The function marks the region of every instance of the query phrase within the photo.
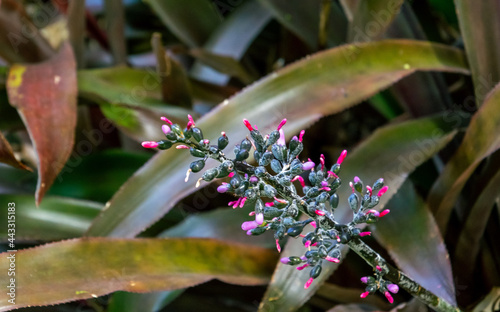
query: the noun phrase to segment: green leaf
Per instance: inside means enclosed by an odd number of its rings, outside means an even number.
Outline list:
[[[257,36],[268,23],[271,19],[271,14],[261,5],[256,0],[246,2],[237,8],[217,29],[210,37],[204,45],[203,50],[216,55],[230,57],[238,61],[241,60],[246,51]],[[229,80],[229,76],[216,71],[217,68],[213,69],[203,65],[198,60],[193,66],[190,72],[192,77],[204,81],[219,85],[226,85]]]
[[[16,293],[21,295],[17,296],[14,306],[7,301],[9,296],[3,296],[0,300],[0,309],[5,311],[27,306],[48,305],[100,296],[118,290],[142,292],[179,289],[202,283],[215,278],[227,283],[243,285],[257,285],[266,283],[276,260],[274,251],[257,247],[224,242],[208,239],[121,239],[88,238],[71,240],[18,251],[15,255],[17,268],[27,268],[16,270]],[[0,269],[7,273],[9,266],[9,253],[2,253],[0,259]],[[4,273],[0,281],[3,285],[10,285],[9,276]]]
[[[500,184],[500,170],[489,181],[482,190],[476,201],[468,213],[468,216],[458,238],[455,252],[454,263],[454,267],[460,268],[460,275],[467,278],[471,279],[474,271],[481,246],[481,239],[485,232],[486,227],[496,201],[499,197],[498,188]]]
[[[266,77],[220,105],[197,122],[198,126],[203,129],[205,137],[213,141],[224,131],[232,138],[240,139],[249,134],[241,121],[244,117],[259,125],[259,129],[268,130],[277,126],[281,119],[287,117],[289,121],[284,129],[291,135],[323,116],[339,112],[356,104],[416,70],[434,70],[453,71],[466,73],[463,55],[460,51],[445,46],[406,40],[389,40],[375,43],[364,44],[349,64],[345,60],[345,55],[353,49],[348,45],[322,52],[286,67],[281,70]],[[110,236],[131,237],[136,235],[171,209],[175,203],[195,190],[194,186],[198,175],[192,175],[191,180],[184,184],[185,173],[192,159],[182,151],[171,149],[160,153],[139,170],[114,196],[109,207],[96,220],[88,232],[91,236]],[[396,147],[388,146],[391,150]]]
[[[264,6],[270,10],[275,18],[283,25],[300,38],[314,51],[318,44],[318,40],[320,20],[321,4],[322,0],[310,0],[306,2],[299,0],[259,0]],[[334,46],[345,42],[345,37],[347,25],[347,21],[344,16],[339,6],[334,1],[330,9],[329,20],[326,26],[327,38],[327,42],[329,46]]]
[[[16,208],[15,220],[16,228],[16,239],[35,240],[49,241],[79,237],[87,230],[93,220],[104,206],[98,203],[85,200],[79,200],[68,198],[51,196],[47,196],[40,206],[36,207],[34,199],[32,195],[17,195],[9,194],[7,195],[0,195],[0,203],[3,207],[7,207],[10,202],[14,203]],[[2,209],[0,213],[0,222],[7,225],[8,215],[7,209]],[[0,229],[0,238],[5,241],[8,237],[7,226],[5,226]]]
[[[481,161],[497,150],[500,146],[500,112],[498,108],[500,101],[500,85],[497,85],[493,91],[489,93],[483,104],[477,112],[473,116],[460,146],[446,165],[444,169],[432,187],[428,199],[429,206],[433,212],[439,227],[443,233],[446,232],[447,224],[453,208],[458,197],[462,189],[469,178]],[[460,120],[456,115],[451,117]]]
[[[213,2],[206,0],[194,0],[190,1],[178,0],[146,0],[153,10],[167,27],[173,33],[183,42],[191,47],[197,47],[202,45],[221,22],[221,18]]]
[[[430,211],[421,198],[416,192],[411,182],[407,180],[384,208],[392,212],[382,218],[374,225],[375,229],[374,233],[375,237],[387,250],[399,268],[423,287],[446,300],[452,304],[456,305],[454,284],[449,256],[436,223]],[[421,265],[424,263],[432,263],[432,265]]]
[[[382,177],[389,189],[381,198],[379,208],[384,206],[395,193],[415,168],[431,157],[451,140],[455,134],[454,128],[457,124],[448,122],[443,114],[437,116],[409,121],[404,123],[386,126],[377,130],[351,153],[349,153],[342,165],[340,176],[344,182],[342,187],[337,192],[343,204],[335,210],[335,219],[342,223],[346,223],[352,220],[352,211],[347,204],[347,199],[352,192],[347,183],[358,175],[365,184],[373,184],[377,179]],[[326,263],[321,274],[306,291],[303,286],[309,277],[309,270],[304,270],[299,272],[293,267],[279,263],[260,307],[261,312],[271,307],[279,307],[284,310],[300,306],[309,299],[338,266],[338,264]],[[302,255],[304,251],[304,246],[300,240],[289,240],[281,257]],[[332,155],[330,159],[336,159],[339,155]],[[343,255],[349,250],[345,245]]]
[[[481,105],[487,95],[495,86],[500,80],[500,7],[498,2],[494,0],[475,1],[467,0],[455,0],[455,4],[459,22],[460,28],[472,74],[477,106]],[[487,38],[484,34],[488,34]]]
[[[166,303],[169,303],[175,299],[184,292],[184,288],[179,290],[145,293],[137,293],[118,291],[113,294],[110,300],[107,308],[107,312],[133,312],[140,311],[145,312],[149,311],[154,312],[159,311],[164,307]]]
[[[114,150],[110,149],[102,152],[94,153],[86,157],[75,154],[61,171],[48,194],[69,197],[85,199],[104,203],[109,200],[112,196],[126,180],[150,158],[150,154],[134,154],[118,150]],[[99,145],[102,138],[97,132],[89,132],[83,131],[89,142],[95,145]]]
[[[15,64],[10,69],[7,84],[7,91],[10,104],[16,108],[27,128],[37,154],[38,176],[36,195],[36,201],[39,205],[41,200],[68,159],[73,148],[76,123],[76,107],[77,93],[76,66],[74,57],[70,44],[65,44],[56,56],[42,63],[26,65]]]
[[[359,42],[368,41],[381,38],[384,33],[398,14],[401,6],[404,2],[404,0],[372,0],[370,1],[361,1],[354,12],[353,19],[349,26],[348,37],[350,42]]]

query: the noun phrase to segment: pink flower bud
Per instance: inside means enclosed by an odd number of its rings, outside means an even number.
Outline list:
[[[253,216],[256,215],[255,211],[251,211],[249,214],[249,216]]]
[[[324,170],[325,164],[325,157],[322,153],[320,156],[321,169]]]
[[[302,142],[303,141],[303,137],[305,133],[305,130],[301,130],[299,136],[299,142]]]
[[[251,230],[257,227],[259,225],[254,221],[245,221],[247,222],[243,222],[241,226],[242,230],[246,231]]]
[[[239,208],[243,208],[245,203],[247,199],[247,197],[244,197],[240,199]]]
[[[330,261],[328,262],[338,263],[341,261],[337,258],[332,257],[328,256],[324,258],[326,259],[324,260]]]
[[[354,182],[355,183],[356,183],[360,182],[360,178],[357,176],[355,176],[353,180]]]
[[[359,296],[362,298],[366,298],[369,294],[369,292],[367,291],[365,292],[364,292]]]
[[[246,235],[251,236],[252,234],[252,230],[248,230],[246,233]]]
[[[309,266],[307,263],[303,265],[296,268],[296,269],[300,271]]]
[[[314,279],[312,277],[310,278],[309,279],[305,284],[304,287],[305,289],[309,288],[309,287],[312,283]]]
[[[343,150],[339,157],[337,161],[337,164],[341,165],[344,160],[347,154],[347,150]]]
[[[382,217],[388,214],[389,212],[390,214],[390,210],[388,209],[383,210],[381,213],[380,211],[379,217]]]
[[[180,145],[176,146],[176,149],[190,149],[188,146],[184,145]]]
[[[286,124],[287,120],[285,117],[280,123],[278,126],[277,130],[280,131],[282,127]]]
[[[162,115],[161,120],[171,125],[173,125],[172,121],[170,121],[167,117],[163,117]]]
[[[362,237],[366,236],[370,236],[371,234],[371,232],[362,232],[358,235]]]
[[[311,161],[309,161],[302,164],[302,168],[305,172],[306,171],[313,169],[315,167],[315,163]]]
[[[267,207],[270,207],[274,206],[274,202],[269,202],[265,203],[266,208]]]
[[[320,216],[324,216],[325,215],[325,211],[317,209],[316,211],[315,209],[315,213]]]
[[[310,241],[305,241],[307,242],[303,245],[307,248],[310,247],[312,242]]]
[[[376,271],[377,270],[380,272],[382,272],[382,268],[378,265],[376,265],[375,269],[376,267]]]
[[[281,251],[281,247],[279,243],[279,239],[276,239],[276,247],[278,252],[280,253]]]
[[[373,191],[371,187],[370,186],[366,186],[366,188],[368,191],[370,196],[372,196]]]
[[[157,142],[153,141],[143,141],[141,145],[145,148],[154,148],[158,147],[159,144]]]
[[[384,294],[387,299],[389,302],[390,303],[392,304],[394,300],[393,299],[393,298],[389,292],[387,290]]]
[[[362,277],[361,279],[361,283],[362,282],[366,284],[368,283],[368,277],[364,276],[366,277]]]
[[[284,132],[281,128],[279,131],[280,136],[278,140],[277,139],[277,144],[283,146],[287,145],[286,144],[286,142]]]
[[[280,262],[284,264],[288,264],[290,262],[290,258],[288,257],[284,257],[280,259]]]
[[[379,217],[379,212],[377,210],[371,209],[367,211],[366,214],[368,214],[372,213],[375,217]]]
[[[230,187],[230,185],[228,183],[224,183],[218,187],[217,190],[220,193],[224,193],[228,191]]]
[[[243,122],[245,126],[246,126],[249,131],[253,131],[254,130],[250,123],[247,119],[243,119]]]
[[[398,293],[399,289],[398,285],[394,284],[388,284],[387,287],[387,289],[391,292],[395,294],[396,293]]]
[[[163,133],[166,135],[168,135],[171,131],[170,127],[167,125],[162,125],[161,130],[162,128]]]
[[[385,186],[381,188],[378,193],[377,196],[380,197],[387,192],[388,188],[388,186]]]
[[[262,213],[258,213],[257,215],[256,213],[256,217],[255,219],[256,223],[260,225],[261,224],[264,222],[264,217]]]
[[[315,228],[317,227],[317,225],[315,221],[313,221],[309,224]]]

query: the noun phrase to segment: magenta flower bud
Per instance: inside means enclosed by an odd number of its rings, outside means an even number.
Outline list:
[[[315,167],[315,163],[311,161],[309,161],[302,164],[302,168],[305,172],[306,171],[313,169]]]
[[[253,176],[251,178],[250,176],[249,182],[252,183],[257,183],[259,180],[257,177]]]
[[[235,174],[234,170],[233,172],[230,172],[228,176],[231,178],[235,175]]]
[[[305,130],[301,130],[300,134],[299,135],[299,142],[302,142],[303,141],[303,137],[305,133]]]
[[[378,193],[377,196],[380,197],[387,192],[388,188],[388,186],[385,186],[381,188]]]
[[[339,178],[335,173],[331,171],[327,171],[328,175],[328,178],[332,177]]]
[[[242,230],[246,231],[251,230],[257,227],[259,225],[254,221],[245,221],[247,222],[243,222],[241,226]]]
[[[280,259],[280,262],[284,264],[288,264],[290,262],[290,258],[288,257],[284,257]]]
[[[382,268],[378,265],[376,265],[376,269],[380,272],[382,272]]]
[[[247,199],[247,197],[242,197],[244,198],[241,198],[239,205],[240,208],[243,208],[245,203]]]
[[[267,207],[270,207],[274,206],[274,202],[269,202],[265,203],[266,208]]]
[[[362,232],[358,235],[362,237],[366,236],[370,236],[371,234],[371,232]]]
[[[162,125],[161,130],[162,128],[163,133],[166,135],[168,135],[171,131],[170,127],[167,125]]]
[[[344,160],[347,154],[347,150],[343,150],[339,157],[337,161],[337,164],[341,165]]]
[[[331,192],[331,188],[326,186],[319,189],[322,190],[329,192],[330,190]]]
[[[296,269],[300,271],[309,266],[307,263],[303,265],[296,268]]]
[[[371,187],[370,186],[366,186],[366,188],[368,191],[370,196],[372,196],[373,191]]]
[[[252,230],[248,230],[246,233],[246,235],[251,236],[252,234]]]
[[[326,181],[321,181],[321,186],[323,187],[327,187],[328,186],[328,182]]]
[[[188,116],[189,123],[190,121],[194,127],[195,125],[195,123],[191,115],[190,114],[186,115]]]
[[[320,216],[324,216],[325,215],[325,211],[317,209],[316,211],[315,209],[315,213]]]
[[[317,227],[316,223],[317,222],[313,221],[309,224],[315,228]]]
[[[394,284],[388,284],[387,287],[387,289],[391,292],[395,294],[396,293],[400,290],[399,289],[398,285]]]
[[[382,217],[388,214],[389,212],[390,214],[390,210],[389,209],[385,209],[385,210],[379,213],[379,217]]]
[[[264,217],[263,213],[258,213],[257,215],[256,213],[255,222],[260,225],[261,224],[264,222]]]
[[[363,277],[359,280],[362,280],[360,281],[366,284],[368,283],[368,277],[364,276],[366,277]]]
[[[224,193],[228,191],[230,187],[230,185],[228,183],[224,183],[218,187],[217,190],[220,193]]]
[[[176,149],[190,149],[188,146],[184,145],[180,145],[176,146]]]
[[[369,292],[367,291],[365,292],[364,292],[359,296],[362,298],[366,298],[369,294]]]
[[[278,252],[280,253],[281,251],[281,247],[279,243],[279,239],[276,239],[276,247]]]
[[[303,245],[307,248],[310,247],[312,242],[310,241],[305,241],[307,242]]]
[[[331,256],[326,256],[325,259],[326,260],[330,262],[337,263],[341,262],[340,261],[338,258],[330,257]]]
[[[279,131],[280,136],[278,140],[277,139],[277,144],[283,146],[287,145],[286,144],[286,142],[284,132],[281,128]]]
[[[286,124],[287,120],[285,117],[280,123],[277,128],[278,131],[280,131],[282,127]]]
[[[303,178],[300,176],[296,176],[290,181],[293,182],[294,182],[298,180],[303,188],[304,186],[305,188],[305,183]]]
[[[300,259],[304,261],[307,261],[307,257],[303,256],[301,256]]]
[[[249,216],[254,216],[256,214],[255,211],[251,211],[249,214]]]
[[[360,178],[357,176],[355,176],[353,180],[354,182],[355,183],[356,183],[360,182]]]
[[[309,279],[305,284],[304,287],[305,289],[309,288],[309,287],[312,283],[314,279],[312,277],[310,278]]]
[[[389,292],[387,290],[384,294],[388,301],[392,304],[394,300],[393,299],[393,298]]]
[[[245,126],[246,126],[249,131],[254,131],[254,130],[250,123],[247,119],[243,119],[243,122]]]
[[[158,147],[159,144],[157,142],[153,141],[143,141],[141,145],[145,148],[154,148]]]
[[[171,125],[173,125],[172,121],[170,121],[167,117],[163,117],[162,115],[161,120]]]

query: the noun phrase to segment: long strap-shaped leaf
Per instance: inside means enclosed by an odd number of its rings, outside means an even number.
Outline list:
[[[240,120],[247,118],[265,130],[276,126],[282,118],[286,117],[290,120],[285,129],[288,134],[295,133],[321,117],[339,112],[356,104],[417,70],[435,70],[468,73],[463,54],[459,50],[441,45],[409,40],[388,40],[355,46],[347,45],[321,52],[284,68],[264,78],[230,99],[225,101],[196,123],[205,131],[205,137],[213,141],[220,135],[220,131],[226,131],[231,139],[243,139],[248,133]],[[107,207],[95,221],[88,232],[89,236],[106,236],[133,237],[169,211],[177,201],[195,191],[194,186],[198,176],[192,175],[189,183],[183,183],[188,166],[192,159],[179,150],[168,150],[155,156],[132,177],[112,198]],[[233,145],[240,142],[232,140]]]
[[[244,285],[256,285],[266,283],[276,260],[276,254],[268,249],[207,239],[124,239],[93,238],[89,239],[77,239],[50,244],[13,253],[0,253],[0,269],[5,273],[0,277],[0,281],[4,287],[10,285],[11,278],[15,278],[15,305],[8,302],[9,296],[3,295],[0,299],[0,311],[6,311],[22,307],[53,304],[100,296],[118,290],[125,290],[135,292],[145,292],[163,290],[170,290],[188,287],[216,278],[228,283]],[[15,276],[7,276],[11,261],[9,257],[13,254],[16,269]]]
[[[469,178],[481,161],[500,148],[500,85],[498,85],[489,94],[480,108],[473,117],[467,130],[464,138],[459,148],[448,163],[443,171],[432,187],[428,199],[429,206],[434,213],[438,224],[444,234],[453,207],[462,189]]]

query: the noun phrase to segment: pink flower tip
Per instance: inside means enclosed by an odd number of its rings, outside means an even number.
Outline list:
[[[360,178],[357,176],[355,176],[353,180],[354,182],[355,183],[356,183],[360,182]]]
[[[391,292],[386,291],[384,294],[385,296],[389,302],[390,303],[392,304],[394,302],[393,298],[390,293]]]
[[[371,209],[367,211],[366,214],[368,214],[372,213],[375,217],[379,217],[379,213],[380,214],[377,210]]]
[[[315,209],[315,213],[320,216],[324,216],[325,215],[325,211],[317,209],[316,211]]]
[[[259,225],[254,221],[245,221],[247,222],[243,222],[241,226],[242,230],[247,231],[251,230],[257,227]]]
[[[304,186],[305,188],[305,183],[304,179],[300,176],[296,176],[290,181],[294,182],[298,180],[303,188]]]
[[[307,289],[309,288],[312,283],[314,279],[311,277],[312,278],[308,278],[310,279],[305,283],[304,288]]]
[[[395,294],[396,293],[398,293],[399,289],[398,285],[394,284],[388,284],[387,287],[387,289],[391,292]]]
[[[234,170],[233,172],[230,172],[228,176],[228,177],[232,178],[235,174]]]
[[[166,135],[168,135],[171,131],[170,127],[167,125],[162,125],[161,130],[162,128],[162,132]]]
[[[363,292],[360,296],[360,298],[365,298],[370,294],[367,290],[366,292]]]
[[[240,199],[239,208],[243,208],[244,205],[247,199],[247,197],[244,197]]]
[[[326,259],[324,260],[330,261],[328,262],[338,263],[341,261],[337,258],[332,257],[328,256],[324,258]]]
[[[310,247],[312,242],[310,241],[305,241],[307,242],[303,245],[307,248]]]
[[[296,269],[300,271],[309,266],[308,265],[307,263],[303,265],[296,268]]]
[[[380,197],[386,193],[388,189],[388,186],[385,186],[381,188],[378,193],[377,196]]]
[[[280,253],[281,251],[281,247],[279,243],[279,239],[276,239],[276,247],[278,252]]]
[[[317,227],[317,225],[315,221],[313,221],[309,224],[315,228]]]
[[[340,155],[337,161],[337,164],[341,165],[344,160],[347,154],[347,150],[343,150]]]
[[[252,234],[252,230],[248,230],[246,233],[246,235],[251,236]]]
[[[269,202],[265,203],[266,208],[267,207],[270,207],[274,206],[274,202]]]
[[[284,264],[288,264],[290,262],[290,258],[288,257],[284,257],[280,259],[280,262]]]
[[[283,129],[280,129],[279,132],[280,136],[278,140],[277,139],[277,144],[283,146],[287,145],[286,144],[285,135]]]
[[[372,196],[373,191],[371,187],[370,186],[366,186],[366,188],[368,191],[370,196]]]
[[[189,149],[189,147],[185,145],[180,145],[176,146],[176,149]]]
[[[305,133],[305,130],[301,130],[299,135],[299,139],[298,137],[299,142],[302,142],[303,141],[303,137]]]
[[[302,164],[302,168],[305,172],[306,171],[313,169],[315,167],[315,163],[311,161],[309,161]]]
[[[358,235],[362,237],[366,236],[370,236],[371,234],[371,232],[362,232]]]
[[[382,268],[378,265],[376,265],[376,270],[379,270],[377,271],[382,272]]]
[[[323,190],[328,192],[331,191],[331,188],[327,186],[320,188],[320,190]]]
[[[247,119],[243,119],[243,122],[245,126],[246,126],[249,131],[254,131],[253,127],[252,126],[248,120]]]
[[[281,130],[282,127],[286,124],[287,120],[285,117],[280,123],[277,128],[278,131]]]
[[[383,210],[383,211],[379,213],[379,217],[382,217],[388,214],[389,212],[390,214],[390,210],[388,209],[387,209]]]
[[[255,219],[256,223],[260,225],[263,224],[264,220],[264,216],[263,213],[257,213]]]
[[[153,141],[145,141],[140,144],[145,148],[154,148],[158,147],[159,144],[157,142]]]
[[[173,125],[172,121],[171,121],[166,117],[162,116],[161,119],[163,121],[171,125]]]
[[[360,279],[361,281],[362,282],[366,284],[367,282],[368,284],[368,277],[365,276]]]
[[[224,183],[218,187],[217,190],[220,193],[224,193],[228,191],[230,187],[230,185],[228,183]]]

